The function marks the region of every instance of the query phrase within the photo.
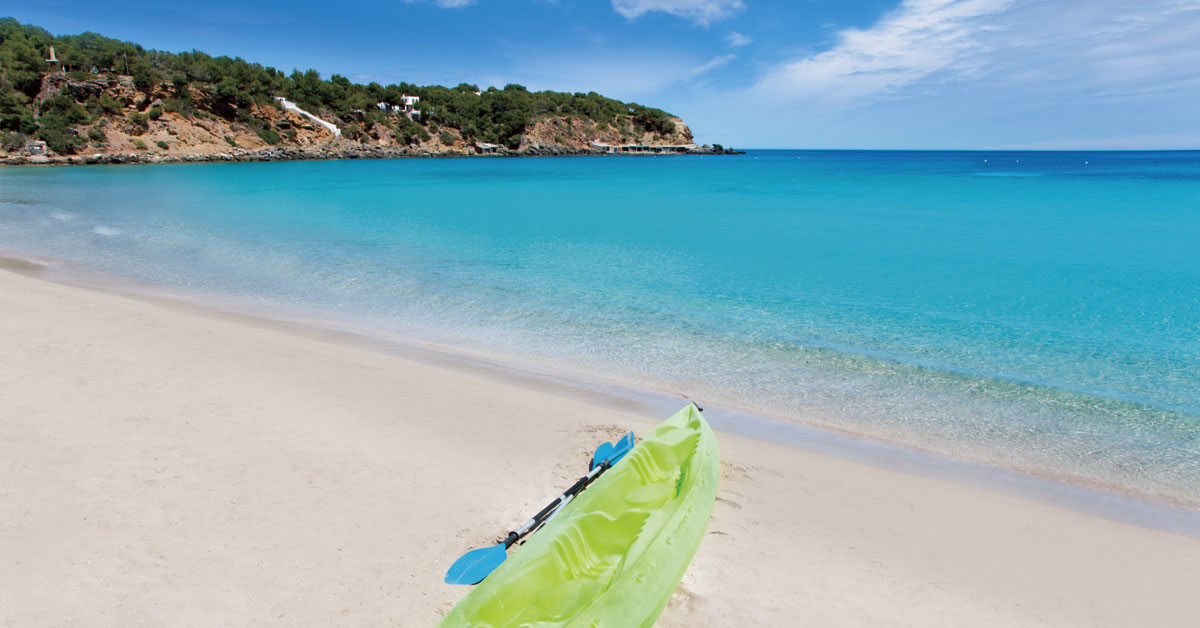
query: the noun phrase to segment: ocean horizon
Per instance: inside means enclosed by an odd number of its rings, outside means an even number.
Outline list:
[[[525,159],[422,159],[1,169],[0,174],[0,252],[59,259],[231,309],[326,325],[384,339],[420,340],[501,357],[539,369],[605,378],[925,449],[963,459],[1193,507],[1200,505],[1200,212],[1200,151],[906,151],[750,150],[743,156],[572,157]]]

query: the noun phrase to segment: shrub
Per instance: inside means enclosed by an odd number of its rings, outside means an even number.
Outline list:
[[[11,133],[7,132],[3,132],[3,136],[0,140],[0,145],[7,151],[17,151],[22,150],[25,146],[27,139],[23,133],[17,132]]]
[[[228,136],[224,136],[224,140],[231,146],[233,147],[237,147],[238,146],[236,142],[232,137]]]
[[[135,138],[131,138],[131,142],[133,146],[139,150],[146,150],[147,147],[143,141]]]
[[[631,107],[631,112],[636,123],[647,131],[659,133],[665,135],[674,133],[676,129],[674,122],[670,120],[670,115],[661,110],[642,106],[634,103]]]
[[[196,111],[191,101],[185,98],[170,98],[163,101],[163,109],[168,112],[172,112],[177,113],[186,118],[190,118]]]
[[[160,140],[156,142],[156,143],[158,147],[164,150],[168,150],[168,143],[162,140]]]
[[[151,69],[146,65],[140,64],[134,69],[133,80],[134,86],[138,89],[144,91],[149,91],[157,82],[157,77]]]
[[[118,112],[122,109],[121,105],[107,94],[101,94],[98,100],[98,105],[100,112],[107,114],[114,114]]]
[[[38,132],[38,138],[46,142],[49,149],[58,154],[73,154],[79,149],[86,145],[86,141],[81,138],[71,130],[59,127],[53,127],[43,126]]]
[[[439,139],[442,144],[447,145],[452,145],[455,143],[455,139],[454,135],[447,131],[442,131],[439,135]]]
[[[149,120],[157,120],[161,118],[163,114],[163,110],[159,107],[155,106],[150,109],[147,113]]]
[[[258,136],[271,145],[275,145],[279,143],[280,139],[279,133],[272,129],[268,128],[265,128],[258,130]]]
[[[22,134],[33,134],[37,129],[38,125],[32,113],[28,111],[22,111],[6,114],[0,114],[0,129],[6,129],[16,131]]]
[[[88,128],[87,137],[93,144],[98,145],[106,143],[107,139],[105,134],[101,129],[99,125]]]

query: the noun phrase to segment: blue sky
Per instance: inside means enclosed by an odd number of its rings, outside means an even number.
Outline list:
[[[5,2],[1,12],[61,35],[92,31],[168,51],[197,50],[243,58],[286,70],[314,68],[326,76],[337,73],[358,81],[496,85],[518,82],[536,90],[591,91],[666,109],[686,119],[700,142],[763,148],[1060,148],[1071,149],[1200,148],[1200,0],[513,0],[398,0],[352,3],[211,0],[185,3],[39,0],[35,2]]]

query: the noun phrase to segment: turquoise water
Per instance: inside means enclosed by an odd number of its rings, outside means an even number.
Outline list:
[[[384,337],[425,340],[481,351],[548,370],[600,376],[678,392],[709,402],[793,418],[1048,476],[1200,505],[1200,153],[1047,153],[754,151],[741,157],[630,157],[358,161],[0,169],[0,251],[63,259],[207,300],[283,317],[295,317]]]

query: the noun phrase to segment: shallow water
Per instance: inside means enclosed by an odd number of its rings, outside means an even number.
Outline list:
[[[383,337],[415,338],[491,352],[528,364],[626,380],[736,407],[805,420],[1016,469],[1200,505],[1200,153],[1034,153],[755,151],[740,157],[635,157],[354,161],[0,169],[0,250],[67,260],[208,300],[283,317],[300,317]]]

